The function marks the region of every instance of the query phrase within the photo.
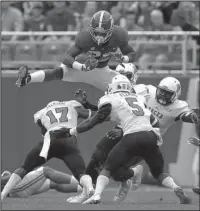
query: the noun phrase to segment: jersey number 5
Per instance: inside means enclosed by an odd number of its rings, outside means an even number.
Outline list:
[[[131,108],[133,108],[132,112],[137,116],[143,116],[144,114],[143,108],[141,107],[137,104],[134,102],[138,102],[136,98],[130,97],[126,98],[125,98],[128,104]]]
[[[53,110],[49,110],[46,114],[49,118],[50,119],[50,123],[52,124],[56,122],[67,122],[68,120],[67,116],[68,112],[68,107],[58,107],[60,108],[55,108],[56,113],[61,113],[61,115],[59,119],[57,119],[52,111]]]

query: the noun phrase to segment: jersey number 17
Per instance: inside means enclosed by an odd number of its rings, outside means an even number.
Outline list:
[[[49,110],[46,114],[49,118],[50,119],[50,123],[52,124],[58,122],[67,122],[68,120],[67,116],[68,112],[68,107],[58,107],[60,108],[55,108],[55,112],[58,113],[62,114],[61,115],[59,119],[57,119],[52,111],[53,110]]]

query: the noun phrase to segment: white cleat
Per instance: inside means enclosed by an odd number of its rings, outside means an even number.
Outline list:
[[[125,200],[126,196],[127,196],[130,189],[132,185],[132,183],[131,179],[126,180],[128,181],[122,183],[121,181],[120,186],[114,198],[114,202],[115,204],[119,204],[123,201]]]
[[[68,203],[75,203],[80,204],[84,202],[84,201],[88,199],[88,196],[82,193],[76,196],[70,197],[65,201]]]
[[[143,173],[143,167],[142,165],[138,165],[134,168],[133,168],[135,173],[133,177],[132,178],[132,185],[131,190],[134,191],[138,189],[140,184],[141,184]]]
[[[83,202],[83,204],[99,204],[101,201],[101,196],[98,194],[91,196],[90,198]]]

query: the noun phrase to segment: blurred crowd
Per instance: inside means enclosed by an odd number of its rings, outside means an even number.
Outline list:
[[[20,2],[13,2],[1,1],[2,31],[76,31],[87,27],[94,13],[100,10],[108,10],[113,16],[115,24],[120,26],[130,31],[199,31],[199,16],[200,2],[196,2],[190,1],[186,2],[166,1],[147,1],[149,2],[137,1],[128,2],[120,1],[109,1],[87,2],[83,1],[79,2],[75,1],[57,1],[45,2],[41,1],[33,2],[24,1]],[[52,36],[48,37],[44,36],[24,37],[13,36],[5,36],[1,38],[4,40],[12,40],[10,41],[26,39],[37,40],[42,40],[46,41],[53,40],[69,39],[70,42],[72,40],[67,37],[62,37]],[[137,55],[143,55],[143,58],[152,60],[151,55],[148,54],[148,51],[145,47],[145,54],[143,48],[135,46],[141,53]],[[160,48],[160,53],[157,52],[158,60],[162,60],[166,61],[169,60],[168,55],[161,53],[164,49]],[[145,40],[147,37],[140,37],[138,38],[134,37],[134,39]],[[193,37],[199,45],[199,37]],[[165,35],[164,37],[160,37],[157,39],[166,39]],[[153,45],[148,48],[152,50]],[[178,39],[177,37],[171,39]]]

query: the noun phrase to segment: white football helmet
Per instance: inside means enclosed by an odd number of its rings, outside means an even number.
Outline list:
[[[120,64],[116,67],[116,71],[123,75],[124,75],[134,84],[136,84],[136,82],[138,78],[138,70],[134,64],[132,63],[122,63]]]
[[[112,83],[108,85],[108,89],[107,93],[109,94],[119,92],[131,92],[133,88],[133,87],[129,80],[126,76],[119,74],[121,75],[116,75],[114,78],[113,76]]]
[[[163,79],[162,79],[159,84],[156,91],[156,98],[157,102],[163,105],[168,105],[175,102],[180,96],[181,94],[181,85],[179,81],[176,78],[172,77],[167,77]]]

